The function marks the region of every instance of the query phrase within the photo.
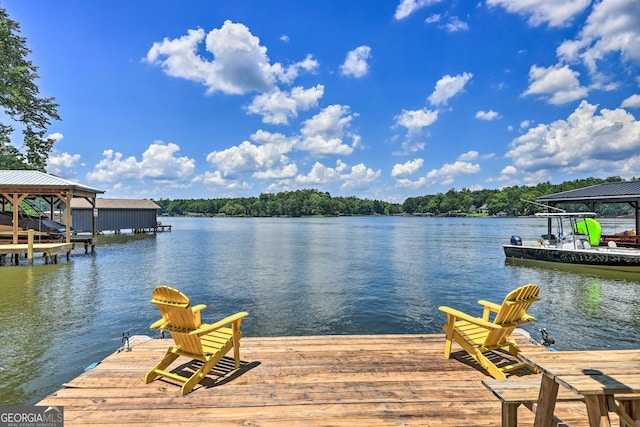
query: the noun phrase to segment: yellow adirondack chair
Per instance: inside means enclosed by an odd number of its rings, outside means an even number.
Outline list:
[[[242,319],[249,314],[242,311],[225,318],[213,324],[202,324],[200,312],[207,306],[203,304],[192,307],[188,297],[179,290],[165,286],[161,286],[154,289],[152,303],[159,308],[162,318],[149,327],[153,329],[169,331],[176,345],[169,348],[163,359],[146,374],[145,380],[147,384],[161,375],[184,383],[181,389],[182,395],[187,395],[225,355],[233,348],[236,369],[240,367],[239,341],[242,336],[240,329]],[[188,378],[165,370],[180,356],[201,361],[203,365]]]
[[[449,359],[453,340],[459,343],[467,353],[471,356],[496,379],[506,379],[505,373],[528,365],[521,361],[508,366],[498,367],[485,354],[494,350],[505,349],[518,360],[519,348],[514,340],[509,338],[514,329],[521,324],[530,323],[538,320],[526,313],[532,303],[539,300],[539,286],[532,284],[528,284],[514,290],[507,295],[501,305],[482,300],[477,302],[484,307],[482,318],[474,317],[460,311],[444,306],[438,308],[447,314],[447,322],[443,328],[446,334],[445,357]],[[495,312],[495,318],[491,320],[491,314]]]

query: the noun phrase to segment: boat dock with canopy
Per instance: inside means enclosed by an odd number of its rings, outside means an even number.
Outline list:
[[[602,204],[623,203],[627,203],[633,208],[635,215],[635,242],[630,244],[640,247],[640,236],[637,234],[640,229],[640,180],[633,181],[611,182],[588,187],[553,194],[537,198],[538,202],[554,207],[560,204],[568,203],[573,204],[583,204],[589,207],[590,211],[596,211],[598,206]]]

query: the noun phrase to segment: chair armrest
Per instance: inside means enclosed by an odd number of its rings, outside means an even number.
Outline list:
[[[490,321],[491,312],[498,313],[502,306],[498,304],[489,301],[483,300],[479,300],[478,303],[484,307],[483,310],[483,314],[482,318],[486,321]]]
[[[150,325],[150,329],[159,329],[164,323],[164,319],[161,319],[157,321]]]
[[[194,316],[195,320],[195,324],[198,328],[201,324],[201,311],[205,309],[207,305],[203,304],[202,304],[197,305],[192,307],[192,312]]]
[[[446,313],[454,318],[458,318],[483,327],[490,329],[500,329],[502,326],[487,321],[481,318],[471,316],[465,313],[455,309],[445,306],[440,306],[438,309]]]
[[[479,304],[484,306],[495,312],[499,311],[502,306],[499,304],[494,303],[489,301],[483,300],[479,300],[478,303]]]
[[[189,331],[189,335],[200,335],[204,334],[220,329],[240,320],[247,316],[249,314],[246,312],[238,312],[219,321],[213,324],[205,324],[198,328],[190,332]]]
[[[194,313],[205,309],[207,306],[204,304],[199,304],[195,306],[192,306],[192,310]]]

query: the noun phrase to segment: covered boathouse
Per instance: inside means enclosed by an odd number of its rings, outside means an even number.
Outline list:
[[[538,202],[547,204],[551,206],[555,206],[566,203],[573,204],[584,204],[588,206],[591,211],[596,211],[599,205],[607,203],[627,203],[633,208],[635,215],[636,245],[640,245],[640,236],[638,235],[640,231],[640,180],[633,181],[611,182],[553,194],[536,198]]]
[[[134,233],[153,232],[170,229],[170,226],[158,224],[157,218],[158,212],[161,208],[153,200],[139,199],[121,199],[97,198],[93,207],[87,200],[79,199],[73,200],[71,204],[72,210],[72,221],[74,229],[79,232],[90,230],[92,222],[95,218],[95,226],[98,233],[110,231],[119,233],[123,230],[130,230]]]
[[[20,255],[25,255],[31,265],[34,253],[43,253],[47,262],[51,257],[56,263],[58,254],[66,252],[67,258],[75,242],[82,241],[85,245],[85,252],[90,245],[93,250],[96,235],[95,222],[88,229],[92,235],[79,238],[72,236],[71,202],[75,199],[82,199],[91,206],[95,205],[96,196],[104,191],[87,186],[38,171],[28,170],[0,170],[0,244],[0,265],[4,264],[6,255],[11,255],[12,259],[17,265]]]
[[[71,243],[72,224],[71,209],[67,209],[75,198],[83,200],[89,205],[94,206],[97,194],[103,194],[103,190],[93,188],[38,171],[28,170],[0,170],[0,212],[12,215],[10,230],[13,243],[17,245],[21,232],[26,231],[19,228],[19,220],[22,210],[20,204],[24,201],[39,199],[47,205],[47,209],[41,212],[53,220],[57,220],[65,226],[65,233],[63,241],[67,243]],[[87,228],[95,237],[95,229],[93,225]]]

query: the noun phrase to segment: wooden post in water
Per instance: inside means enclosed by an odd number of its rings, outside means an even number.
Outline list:
[[[34,230],[29,228],[28,233],[28,242],[27,255],[28,263],[29,265],[33,265],[33,254],[34,234]]]

